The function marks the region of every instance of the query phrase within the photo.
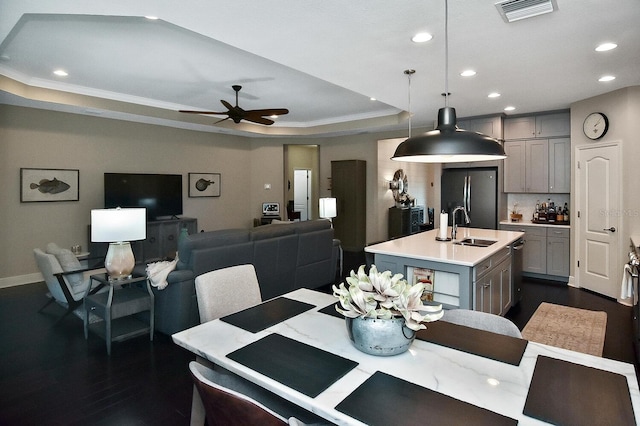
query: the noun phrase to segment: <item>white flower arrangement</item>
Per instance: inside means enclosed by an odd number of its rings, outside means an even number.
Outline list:
[[[441,305],[424,305],[421,299],[424,289],[424,284],[418,283],[411,285],[404,279],[402,274],[392,275],[390,271],[378,272],[376,266],[372,264],[368,276],[365,272],[365,266],[361,265],[358,270],[357,275],[352,269],[350,276],[345,279],[349,285],[348,289],[344,283],[340,283],[339,287],[333,286],[333,295],[339,299],[340,307],[336,305],[336,310],[346,317],[352,318],[356,317],[386,319],[404,317],[406,326],[415,331],[427,328],[423,323],[436,321],[442,317],[444,312]]]

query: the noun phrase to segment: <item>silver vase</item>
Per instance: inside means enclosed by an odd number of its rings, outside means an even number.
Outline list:
[[[361,351],[368,354],[380,356],[387,356],[396,355],[407,351],[411,345],[415,338],[415,331],[406,327],[404,318],[382,319],[366,318],[359,317],[355,318],[346,318],[346,325],[350,339],[355,347]]]

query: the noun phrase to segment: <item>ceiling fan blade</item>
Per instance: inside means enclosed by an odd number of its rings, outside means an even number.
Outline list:
[[[274,109],[260,109],[244,111],[248,114],[255,116],[263,116],[280,115],[284,115],[289,113],[289,110],[284,108],[278,108]]]
[[[227,117],[216,121],[213,123],[212,124],[214,125],[229,119],[231,118],[228,115]]]
[[[226,115],[229,113],[227,112],[222,112],[208,111],[188,110],[179,110],[179,112],[184,113],[200,114],[213,115]]]
[[[265,125],[271,125],[275,122],[273,120],[262,117],[258,117],[246,116],[243,119],[247,121]]]
[[[228,102],[224,100],[221,100],[221,102],[227,109],[231,111],[232,110],[235,108]]]

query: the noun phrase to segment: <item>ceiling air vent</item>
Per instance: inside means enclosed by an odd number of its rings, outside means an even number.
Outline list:
[[[556,0],[505,0],[494,3],[498,10],[504,21],[508,23],[552,12],[557,10]]]

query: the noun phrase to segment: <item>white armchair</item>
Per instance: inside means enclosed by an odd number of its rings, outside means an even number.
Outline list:
[[[89,270],[83,268],[78,260],[70,250],[60,248],[55,243],[49,243],[44,251],[38,248],[34,249],[34,256],[39,269],[42,274],[48,289],[50,300],[37,312],[41,311],[54,301],[67,309],[64,315],[58,319],[58,322],[82,305],[84,297],[90,284],[90,279],[88,274],[84,274]]]

